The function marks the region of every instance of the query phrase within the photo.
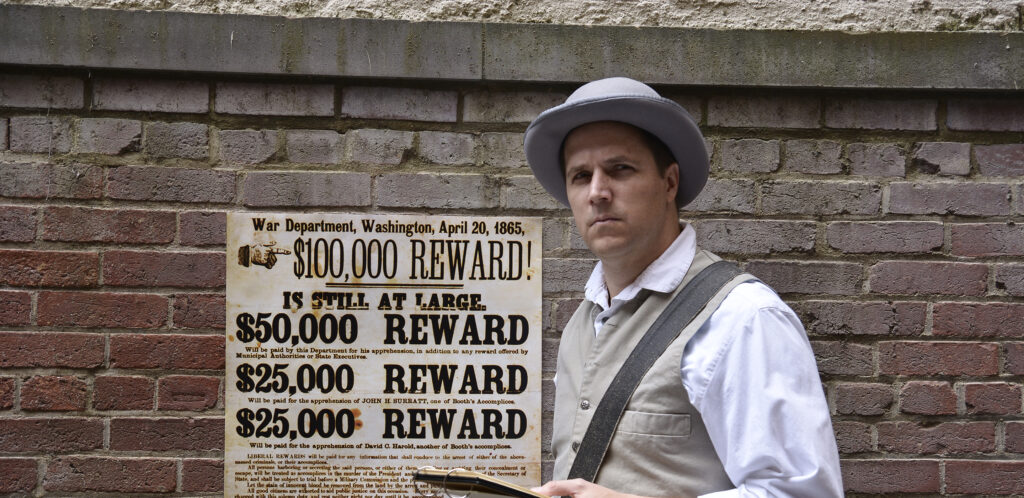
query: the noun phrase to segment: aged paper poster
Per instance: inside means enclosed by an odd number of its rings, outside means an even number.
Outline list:
[[[539,485],[541,421],[541,222],[540,218],[396,215],[229,213],[227,235],[226,398],[225,496],[349,496],[372,497],[414,496],[409,474],[420,466],[463,467],[527,486]]]

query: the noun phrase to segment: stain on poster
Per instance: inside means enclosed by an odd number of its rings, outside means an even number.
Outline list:
[[[541,393],[541,222],[540,218],[396,215],[229,213],[227,237],[226,395],[225,496],[343,496],[384,497],[416,495],[409,475],[418,467],[466,468],[529,487],[540,483]]]

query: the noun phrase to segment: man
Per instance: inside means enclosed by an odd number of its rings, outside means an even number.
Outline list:
[[[837,449],[811,348],[799,320],[768,286],[745,274],[728,281],[689,323],[674,323],[678,336],[662,351],[628,398],[597,467],[594,482],[567,478],[580,452],[589,450],[583,436],[595,421],[594,414],[617,372],[648,329],[694,276],[719,258],[696,247],[694,229],[678,221],[678,209],[697,197],[708,177],[708,161],[703,138],[695,122],[680,106],[639,82],[624,78],[610,78],[585,84],[560,105],[548,110],[531,123],[525,135],[525,153],[535,176],[553,197],[571,208],[578,231],[599,260],[585,288],[586,298],[563,331],[558,358],[552,449],[555,456],[554,480],[534,490],[548,496],[601,497],[628,496],[843,496]]]

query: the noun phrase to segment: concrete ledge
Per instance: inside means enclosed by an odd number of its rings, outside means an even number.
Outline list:
[[[769,31],[725,31],[672,28],[589,27],[585,26],[440,22],[418,23],[384,20],[273,17],[0,5],[0,64],[105,69],[180,71],[220,74],[329,76],[428,79],[471,81],[578,82],[610,75],[627,75],[658,84],[777,87],[920,89],[1017,90],[1024,85],[1024,33],[932,32],[852,34],[833,32]]]

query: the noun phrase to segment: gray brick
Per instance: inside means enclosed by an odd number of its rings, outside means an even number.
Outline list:
[[[568,229],[567,219],[561,218],[544,217],[543,222],[542,238],[543,250],[547,252],[564,248],[566,245],[566,237]]]
[[[366,206],[370,204],[371,180],[370,175],[365,173],[259,172],[247,174],[244,183],[243,205],[257,207],[284,206],[322,206],[327,207]]]
[[[146,153],[155,157],[168,158],[207,159],[209,152],[208,128],[206,124],[195,123],[171,123],[158,122],[147,124],[145,128],[144,146]]]
[[[738,180],[709,178],[707,183],[697,198],[685,207],[685,211],[710,212],[724,212],[753,213],[756,205],[756,192],[755,182],[748,180]]]
[[[826,336],[833,335],[843,336],[852,335],[882,335],[895,336],[918,335],[923,334],[927,312],[927,304],[922,302],[855,302],[833,301],[798,301],[791,304],[793,308],[801,318],[809,334]]]
[[[1010,214],[1010,186],[1003,184],[981,183],[949,183],[935,184],[900,182],[890,184],[889,212],[897,214],[925,214],[977,216],[993,216]]]
[[[77,152],[106,154],[115,155],[139,150],[142,132],[142,125],[140,121],[124,119],[100,118],[85,118],[78,121],[78,141],[76,145]]]
[[[267,162],[276,154],[278,146],[278,132],[274,130],[225,130],[219,132],[218,137],[220,145],[220,157],[223,162],[231,164],[257,164]]]
[[[828,140],[797,139],[786,141],[784,145],[785,149],[783,171],[813,174],[837,174],[842,172],[842,164],[841,159],[842,147],[839,142]]]
[[[1004,264],[995,266],[995,285],[997,289],[1001,289],[1011,296],[1024,296],[1024,265],[1018,264]],[[0,228],[4,225],[0,222]],[[0,239],[2,239],[2,234],[0,234]]]
[[[455,122],[457,118],[457,106],[458,94],[454,91],[443,91],[401,88],[377,87],[345,87],[342,93],[342,114],[348,117],[372,119],[394,119],[439,122]]]
[[[216,96],[215,111],[219,113],[251,115],[299,116],[334,116],[334,85],[312,84],[241,83],[218,83],[216,87]]]
[[[481,134],[477,148],[478,162],[485,166],[504,167],[514,168],[527,166],[526,156],[523,147],[523,135],[519,133],[510,133],[494,132]]]
[[[46,199],[55,198],[96,199],[102,197],[103,181],[103,167],[86,164],[11,163],[0,163],[0,196],[5,197]]]
[[[596,263],[594,259],[556,258],[544,258],[543,263],[543,293],[578,293],[582,291]]]
[[[696,229],[698,245],[703,248],[720,254],[766,254],[796,252],[807,252],[813,250],[816,236],[816,226],[814,222],[762,220],[737,220],[713,219],[693,221],[692,225]]]
[[[0,118],[0,151],[8,149],[8,122],[9,122],[7,118]]]
[[[384,207],[449,208],[488,208],[497,206],[495,189],[484,175],[463,175],[449,174],[439,175],[429,174],[399,173],[379,176],[375,181],[376,205]]]
[[[966,143],[944,142],[927,142],[916,145],[913,162],[919,171],[926,173],[937,173],[945,175],[967,176],[970,172],[970,144]]]
[[[226,212],[212,212],[192,211],[179,213],[179,240],[182,245],[195,246],[224,245],[226,240]]]
[[[746,265],[746,270],[761,279],[780,293],[851,295],[858,293],[861,283],[863,270],[861,264],[851,263],[819,262],[771,261],[752,261]]]
[[[207,83],[192,81],[156,80],[150,79],[99,79],[94,82],[92,107],[101,110],[113,110],[182,113],[206,113],[209,109],[209,89]]]
[[[875,214],[879,212],[881,203],[881,189],[876,183],[859,182],[777,181],[765,183],[762,187],[762,209],[765,214],[811,214],[818,215],[841,214],[856,214],[860,215]]]
[[[72,77],[65,77],[30,75],[7,74],[0,76],[0,107],[40,108],[45,109],[78,109],[84,106],[84,86],[81,79]]]
[[[166,201],[196,203],[229,203],[235,199],[235,172],[229,171],[189,168],[130,166],[122,166],[108,170],[107,178],[107,197],[115,199],[153,201]]]
[[[990,98],[974,99],[960,99],[950,100],[947,105],[947,124],[951,130],[1016,131],[1024,131],[1024,99],[1018,98],[1005,99]]]
[[[72,118],[63,117],[27,116],[10,118],[10,150],[15,152],[38,153],[66,153],[71,150],[72,142]]]
[[[779,140],[741,139],[739,140],[720,140],[721,154],[721,169],[727,171],[758,173],[774,172],[779,166]]]
[[[331,130],[288,130],[286,134],[286,149],[288,160],[292,162],[299,163],[338,164],[343,160],[345,143],[343,135]]]
[[[829,246],[845,253],[924,253],[941,249],[944,242],[944,229],[942,222],[834,222],[827,225],[826,236]]]
[[[838,100],[827,102],[825,110],[825,125],[830,128],[878,129],[893,130],[937,130],[936,117],[937,102],[933,100],[887,100],[860,98]]]
[[[9,242],[31,242],[35,239],[37,226],[36,221],[37,214],[35,208],[19,206],[11,206],[0,206],[0,241]]]
[[[552,197],[537,181],[533,176],[517,176],[509,178],[507,183],[503,188],[504,207],[511,209],[534,209],[557,210],[566,208]]]
[[[950,252],[952,256],[981,257],[1024,256],[1024,225],[1010,222],[1008,223],[973,223],[953,224],[950,229]]]
[[[464,98],[463,111],[463,122],[496,122],[511,123],[518,122],[523,123],[532,121],[535,117],[545,110],[565,102],[567,95],[559,93],[539,92],[512,92],[481,91],[468,93]]]
[[[474,163],[474,138],[472,134],[444,132],[423,131],[418,134],[419,138],[418,155],[429,162],[446,165],[460,165]]]
[[[378,164],[400,164],[407,152],[411,150],[414,136],[414,132],[377,129],[352,130],[346,134],[349,158],[354,161],[358,162]]]
[[[708,104],[708,126],[745,127],[799,128],[818,128],[821,109],[820,99],[816,98],[791,96],[787,97],[767,97],[722,96],[710,98]]]
[[[691,116],[697,124],[702,122],[703,115],[702,104],[702,99],[699,97],[691,95],[682,95],[671,92],[662,92],[661,95],[674,101],[681,105]]]
[[[851,143],[847,148],[851,174],[867,176],[902,177],[906,176],[906,161],[905,154],[902,148],[896,144],[876,143]]]
[[[973,148],[980,173],[985,176],[1018,178],[1024,175],[1024,144],[1002,144],[998,145],[978,145]]]

